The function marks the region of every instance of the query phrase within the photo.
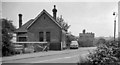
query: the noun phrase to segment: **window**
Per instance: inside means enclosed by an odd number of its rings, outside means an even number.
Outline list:
[[[39,32],[39,41],[42,42],[44,41],[44,37],[43,32]]]
[[[49,42],[50,42],[50,32],[46,32],[46,41]]]
[[[28,40],[27,39],[26,37],[18,37],[18,41],[20,42],[24,42]]]

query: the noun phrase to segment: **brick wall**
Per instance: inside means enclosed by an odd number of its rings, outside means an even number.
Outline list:
[[[89,47],[89,46],[93,46],[94,36],[94,34],[92,33],[84,33],[86,34],[80,33],[79,37],[79,41],[78,41],[80,46]]]
[[[38,41],[39,41],[39,32],[44,31],[42,32],[47,32],[47,31],[51,33],[51,40],[50,38],[51,42],[60,42],[60,29],[49,17],[45,14],[43,14],[40,18],[39,17],[37,21],[36,19],[36,22],[28,29],[28,33],[31,33],[29,34],[28,35],[29,40]],[[32,34],[34,36],[29,36]]]
[[[60,49],[61,37],[61,29],[49,18],[46,14],[42,14],[41,17],[38,18],[34,24],[33,22],[33,24],[28,30],[28,34],[27,32],[28,37],[28,41],[35,41],[39,42],[39,32],[50,32],[50,49]]]

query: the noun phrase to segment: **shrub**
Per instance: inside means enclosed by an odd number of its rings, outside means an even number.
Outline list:
[[[13,37],[13,33],[15,29],[16,29],[12,23],[12,21],[10,20],[4,19],[0,19],[0,20],[2,23],[2,33],[1,31],[2,35],[2,44],[1,42],[2,48],[2,56],[9,56],[13,54],[14,54],[13,48],[12,48],[11,44],[12,44],[11,40]]]
[[[112,42],[107,42],[98,46],[97,48],[94,52],[90,52],[88,56],[88,63],[92,63],[94,65],[120,65],[116,62],[120,62],[120,47],[118,46],[118,42],[116,42],[110,41]]]

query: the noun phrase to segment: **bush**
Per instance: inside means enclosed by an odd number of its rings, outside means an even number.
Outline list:
[[[1,31],[2,35],[2,44],[1,42],[2,48],[2,56],[9,56],[13,54],[14,54],[13,48],[12,48],[11,44],[12,44],[11,40],[13,37],[13,33],[16,28],[14,27],[11,20],[4,19],[0,19],[2,22],[2,33]]]
[[[98,46],[96,50],[94,52],[90,52],[88,56],[88,63],[92,63],[94,65],[119,65],[118,62],[120,62],[120,47],[118,46],[118,42],[116,42],[110,41],[112,42],[107,42]]]

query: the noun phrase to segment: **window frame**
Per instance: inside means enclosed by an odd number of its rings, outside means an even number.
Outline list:
[[[49,31],[46,32],[46,41],[49,42],[51,41],[51,32]],[[49,35],[47,36],[47,33],[49,33]],[[49,38],[48,38],[49,37]],[[49,40],[48,40],[49,39]]]
[[[27,37],[25,36],[26,37],[19,36],[18,39],[19,43],[20,42],[26,42],[27,41]],[[20,38],[26,38],[26,40],[22,40],[22,41],[21,40]]]
[[[40,42],[44,42],[44,33],[45,32],[41,31],[39,33],[39,40]],[[40,36],[40,33],[42,33],[42,36]],[[41,39],[42,39],[42,40],[41,41]]]

